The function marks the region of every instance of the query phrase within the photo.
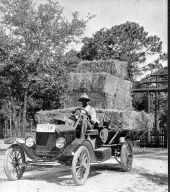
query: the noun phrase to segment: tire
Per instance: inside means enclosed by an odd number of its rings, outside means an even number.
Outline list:
[[[90,157],[88,149],[84,146],[80,146],[82,147],[79,147],[77,151],[75,152],[72,162],[72,170],[71,170],[73,181],[75,185],[83,185],[88,177],[89,172],[90,168]]]
[[[4,163],[4,170],[6,174],[7,177],[11,180],[19,180],[22,176],[25,170],[25,167],[20,165],[23,163],[25,163],[25,155],[23,149],[19,146],[13,146],[11,147],[10,148],[6,150],[5,154]]]
[[[120,158],[121,162],[121,166],[122,170],[126,172],[131,170],[132,166],[133,158],[133,146],[131,141],[130,140],[126,140],[124,144],[122,145],[121,149]]]

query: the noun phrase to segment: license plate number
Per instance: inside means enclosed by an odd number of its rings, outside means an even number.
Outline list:
[[[35,131],[40,132],[55,132],[56,126],[55,128],[55,124],[37,124],[37,130]]]

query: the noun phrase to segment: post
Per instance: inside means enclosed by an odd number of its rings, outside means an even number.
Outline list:
[[[167,128],[167,123],[164,123],[164,147],[167,148],[167,140],[168,142],[167,138],[168,140],[167,133],[168,133]]]
[[[31,134],[32,136],[33,124],[33,119],[31,119]]]
[[[5,117],[4,127],[5,131],[4,134],[4,138],[7,138],[7,128],[6,123],[6,119]]]
[[[156,142],[156,146],[159,146],[159,135],[158,128],[159,130],[158,119],[158,91],[156,91],[155,94],[155,130]],[[158,77],[156,75],[156,82],[158,81]],[[157,87],[157,83],[156,84],[156,89]]]
[[[150,113],[150,92],[148,90],[147,94],[148,92],[148,113]]]
[[[148,94],[148,114],[152,111],[149,109],[151,109],[150,105],[151,101],[150,103],[151,97],[151,95],[149,91],[147,92]],[[147,140],[149,140],[147,142],[150,146],[151,141],[150,130],[149,128],[148,131],[147,136],[148,136]]]

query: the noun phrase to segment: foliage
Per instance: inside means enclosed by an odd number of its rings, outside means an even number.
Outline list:
[[[62,107],[62,96],[63,98],[67,86],[66,79],[66,72],[63,60],[63,55],[68,44],[75,41],[82,35],[88,20],[79,19],[78,13],[76,12],[72,14],[72,19],[69,23],[63,15],[63,8],[56,2],[49,0],[43,4],[39,4],[36,9],[33,3],[33,0],[1,0],[0,9],[2,16],[1,25],[0,46],[0,79],[1,85],[0,89],[4,90],[0,98],[4,98],[14,105],[17,110],[18,115],[22,110],[23,119],[22,121],[24,130],[24,120],[25,122],[27,108],[34,109],[34,107],[46,109]]]
[[[155,61],[153,66],[152,64],[148,65],[149,69],[156,66],[160,65],[159,61],[164,59],[166,57],[166,53],[162,53],[162,42],[159,37],[155,35],[150,37],[144,29],[144,27],[134,22],[128,22],[118,25],[113,26],[109,29],[102,29],[96,32],[91,38],[86,37],[82,40],[84,44],[78,56],[84,60],[97,60],[101,59],[105,60],[110,59],[116,59],[120,60],[127,61],[129,65],[129,75],[131,79],[135,75],[143,70],[138,71],[139,64],[145,62],[148,56],[158,55],[158,57]]]
[[[75,72],[77,68],[79,62],[81,61],[79,57],[78,56],[78,52],[76,50],[72,49],[68,51],[68,53],[67,51],[63,57],[64,57],[63,61],[64,59],[64,65],[65,65],[68,72]]]

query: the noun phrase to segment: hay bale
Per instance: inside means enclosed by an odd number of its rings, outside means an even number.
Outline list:
[[[119,90],[126,89],[129,94],[129,92],[132,86],[130,81],[125,80],[119,77],[116,77],[104,72],[100,72],[102,73],[70,73],[68,78],[69,84],[69,89],[72,90],[86,89],[88,91],[95,91],[109,93],[114,93]]]
[[[124,62],[116,60],[110,60],[102,61],[104,60],[101,60],[97,61],[83,61],[78,64],[78,68],[77,68],[76,72],[81,73],[85,73],[89,72],[96,73],[105,72],[111,74],[111,75],[120,77],[124,79],[127,79],[128,77],[127,66],[127,62]]]
[[[109,109],[127,110],[131,110],[132,108],[132,101],[130,95],[129,97],[124,94],[119,97],[119,94],[115,94],[113,95],[105,93],[99,92],[91,92],[85,91],[89,96],[91,100],[90,103],[93,106],[99,108]],[[81,103],[77,100],[79,99],[81,95],[84,91],[72,91],[71,93],[70,91],[68,98],[64,100],[65,106],[65,107],[69,108],[70,107],[77,107],[81,106]]]
[[[58,119],[58,118],[62,113],[65,117],[63,118],[67,119],[69,113],[73,113],[71,112],[77,107],[74,107],[72,108],[57,109],[53,110],[41,110],[36,113],[35,118],[38,124],[39,123],[48,123],[52,120],[54,119]]]
[[[69,76],[69,89],[71,90],[75,90],[84,89],[88,91],[94,91],[105,92],[105,85],[107,82],[108,78],[108,74],[106,73],[96,73],[98,74],[90,73],[70,73]],[[110,78],[112,77],[110,74]]]
[[[105,93],[99,92],[93,92],[85,91],[89,96],[91,100],[90,104],[95,107],[106,108],[108,108],[107,99],[107,97]],[[80,107],[81,105],[81,103],[77,100],[79,99],[81,95],[84,91],[72,91],[71,93],[70,91],[68,98],[67,96],[67,101],[65,98],[65,107],[67,108],[76,106],[74,107]]]
[[[128,109],[128,110],[132,109],[131,88],[131,82],[118,77],[116,77],[106,73],[70,73],[69,78],[69,86],[70,92],[68,97],[65,101],[65,107],[71,107],[79,105],[78,100],[80,96],[83,92],[87,93],[91,99],[91,104],[95,107],[102,108],[121,109],[119,110]]]
[[[98,119],[102,122],[102,118],[105,114],[111,121],[111,128],[117,130],[117,129],[126,130],[147,130],[145,129],[151,130],[153,129],[154,117],[152,114],[148,114],[143,111],[142,112],[130,111],[115,110],[109,109],[96,109]],[[64,109],[53,110],[45,111],[41,111],[36,114],[37,122],[40,123],[49,123],[50,121],[58,116],[58,114],[65,114],[65,115],[72,112],[75,108],[66,108]]]
[[[135,129],[141,129],[142,126],[142,129],[145,129],[145,126],[148,130],[152,130],[153,129],[154,121],[154,114],[148,114],[143,111],[139,112],[135,112],[138,114],[134,117],[135,119],[135,125],[133,125],[137,128]]]
[[[118,128],[122,130],[143,130],[150,129],[150,131],[153,127],[153,116],[146,114],[148,113],[142,112],[131,111],[113,110],[106,110],[105,113],[105,115],[111,119],[111,127],[114,129],[118,129]]]
[[[37,112],[35,117],[37,122],[40,123],[49,123],[51,120],[56,119],[59,117],[60,113],[59,111],[55,110],[48,110],[44,111],[40,110],[42,111]],[[65,115],[67,114],[66,112]]]

